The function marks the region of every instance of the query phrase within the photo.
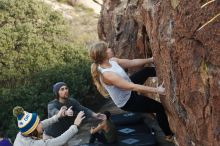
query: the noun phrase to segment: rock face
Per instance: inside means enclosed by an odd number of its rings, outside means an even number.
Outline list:
[[[153,55],[158,77],[160,82],[165,81],[166,91],[166,97],[161,97],[161,101],[166,109],[172,130],[176,133],[177,139],[179,146],[220,146],[220,4],[219,0],[213,0],[207,3],[209,0],[127,0],[104,0],[98,27],[99,38],[109,43],[109,46],[112,47],[118,57],[125,58],[144,58]]]

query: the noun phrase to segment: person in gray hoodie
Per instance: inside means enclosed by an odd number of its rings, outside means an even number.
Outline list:
[[[106,118],[106,116],[105,115],[100,113],[96,113],[91,110],[90,109],[83,106],[75,99],[70,96],[69,93],[69,89],[66,83],[62,82],[57,82],[57,83],[53,85],[53,90],[55,97],[55,99],[48,103],[48,118],[52,117],[53,116],[59,112],[60,107],[65,106],[67,107],[67,109],[64,113],[65,117],[61,118],[59,122],[52,124],[46,128],[43,137],[45,139],[54,138],[59,136],[63,133],[72,125],[73,121],[72,119],[76,118],[77,113],[80,111],[84,111],[85,113],[86,118],[90,118],[91,117],[97,119],[105,120]],[[70,144],[68,145],[73,145],[71,144]]]
[[[45,120],[41,121],[37,114],[38,113],[30,113],[26,111],[21,107],[18,106],[13,109],[13,115],[18,118],[17,119],[18,123],[18,127],[20,131],[17,135],[14,144],[14,146],[61,146],[68,142],[78,131],[78,127],[81,123],[84,118],[85,118],[84,113],[83,111],[80,111],[76,117],[75,121],[74,121],[73,125],[70,126],[68,130],[58,137],[46,140],[40,139],[40,138],[43,133],[44,129],[50,125],[59,121],[59,119],[63,117],[65,112],[68,109],[65,107],[61,107],[61,108],[57,114],[50,118]]]

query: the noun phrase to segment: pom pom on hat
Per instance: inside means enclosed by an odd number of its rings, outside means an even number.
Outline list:
[[[13,110],[13,114],[16,118],[17,117],[22,114],[24,114],[24,109],[22,107],[18,106],[16,106],[16,108],[15,106]]]

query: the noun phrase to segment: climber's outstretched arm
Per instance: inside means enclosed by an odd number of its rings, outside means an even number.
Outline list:
[[[113,72],[106,72],[104,73],[103,74],[103,80],[105,84],[115,86],[121,89],[126,90],[136,91],[142,93],[146,93],[150,92],[154,93],[165,94],[165,89],[162,85],[158,87],[152,87],[136,84],[135,84],[131,82],[129,82],[125,80],[121,77],[115,73]]]
[[[112,60],[116,61],[121,67],[125,68],[129,68],[134,67],[143,66],[148,63],[153,63],[153,57],[145,59],[133,59],[129,60],[131,59],[126,59],[112,58]]]

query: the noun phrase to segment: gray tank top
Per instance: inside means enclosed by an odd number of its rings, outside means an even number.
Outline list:
[[[100,77],[101,82],[106,90],[107,90],[114,103],[115,103],[117,107],[121,108],[122,107],[126,104],[129,99],[131,95],[131,90],[126,90],[119,88],[115,86],[107,85],[103,82],[101,78]],[[109,68],[103,68],[100,66],[98,66],[98,70],[103,74],[105,72],[113,72],[120,76],[121,77],[125,80],[129,82],[131,82],[130,78],[129,77],[125,71],[124,71],[122,67],[118,65],[118,63],[112,60],[109,60],[109,62],[111,65],[111,67]]]

